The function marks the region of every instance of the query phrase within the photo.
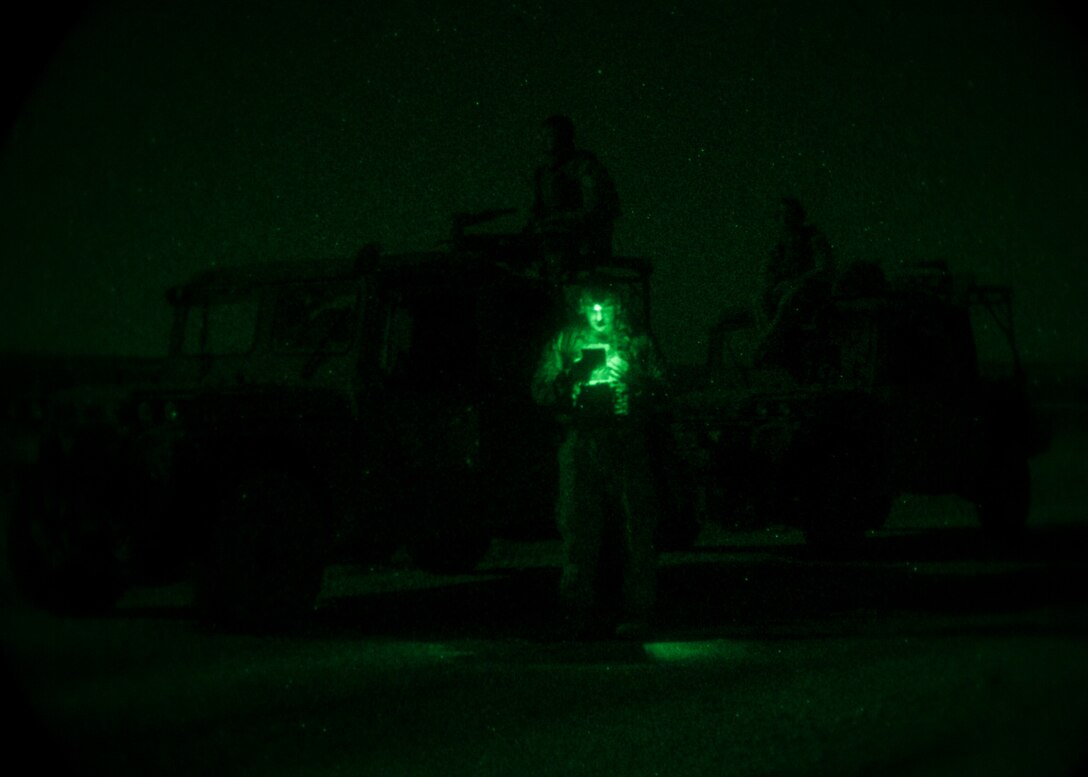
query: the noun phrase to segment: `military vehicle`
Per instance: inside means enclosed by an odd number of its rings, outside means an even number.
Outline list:
[[[40,601],[65,608],[108,607],[131,582],[192,578],[200,613],[216,622],[265,625],[299,616],[313,606],[330,561],[370,562],[404,546],[422,567],[439,572],[468,571],[485,555],[492,537],[544,537],[554,532],[557,430],[554,418],[530,400],[531,376],[561,311],[556,286],[542,278],[531,247],[523,236],[468,232],[507,211],[459,215],[445,248],[388,255],[371,246],[349,261],[270,263],[205,271],[166,295],[174,314],[167,357],[157,380],[132,391],[104,423],[57,428],[43,443],[44,455],[21,496],[10,539],[17,579]],[[642,259],[617,257],[602,268],[638,296],[648,317],[650,264]]]
[[[895,498],[901,494],[955,494],[975,505],[982,528],[993,537],[1009,539],[1026,524],[1030,501],[1029,459],[1043,449],[1046,440],[1032,415],[1014,333],[1011,289],[952,274],[944,262],[917,264],[887,275],[876,263],[860,262],[821,282],[811,284],[792,300],[789,314],[761,327],[748,310],[727,311],[710,332],[708,360],[700,384],[680,398],[678,431],[706,496],[706,517],[730,527],[752,528],[774,524],[801,528],[810,543],[844,549],[883,525]],[[979,359],[979,339],[983,331],[1000,335],[1005,360]]]

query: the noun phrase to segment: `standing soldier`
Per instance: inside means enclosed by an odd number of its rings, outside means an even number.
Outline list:
[[[545,350],[533,382],[533,395],[537,403],[555,408],[566,423],[559,453],[559,488],[556,517],[563,542],[564,559],[559,596],[573,637],[591,636],[615,625],[616,634],[627,637],[639,637],[647,630],[655,597],[656,579],[653,537],[657,519],[658,497],[653,484],[648,435],[654,406],[663,399],[664,371],[652,340],[644,333],[633,331],[617,290],[605,284],[584,286],[579,303],[581,322],[558,332]],[[608,576],[612,560],[618,561],[618,576]],[[610,596],[618,599],[618,613],[611,608]]]
[[[575,147],[573,121],[568,117],[554,114],[541,123],[541,140],[544,162],[535,169],[533,199],[527,231],[538,237],[545,260],[545,272],[552,280],[560,280],[577,270],[591,270],[599,260],[610,257],[612,252],[613,223],[620,214],[619,200],[613,179],[594,153]]]

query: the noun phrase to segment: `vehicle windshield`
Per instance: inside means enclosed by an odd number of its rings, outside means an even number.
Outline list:
[[[346,351],[350,346],[358,304],[358,289],[352,283],[305,283],[279,288],[272,328],[272,345],[278,352],[335,353]]]

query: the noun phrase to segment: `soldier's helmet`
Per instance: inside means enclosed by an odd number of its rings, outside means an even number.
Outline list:
[[[594,304],[610,305],[618,309],[622,309],[624,301],[624,291],[620,284],[611,279],[599,277],[590,277],[578,283],[576,301],[579,311],[586,306]]]

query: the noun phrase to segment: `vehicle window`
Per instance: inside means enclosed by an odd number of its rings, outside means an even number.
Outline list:
[[[318,284],[310,283],[283,287],[279,290],[272,328],[272,344],[275,351],[343,353],[350,347],[358,305],[358,292],[356,286],[350,283],[332,284]]]
[[[187,355],[233,355],[245,353],[252,349],[255,339],[258,308],[258,300],[253,299],[212,302],[192,306],[187,312],[182,352]]]
[[[394,310],[387,342],[385,359],[389,373],[396,381],[423,387],[447,387],[472,381],[477,371],[477,347],[474,316],[464,314],[472,308],[462,298],[447,298],[436,296],[411,300],[411,307]]]

